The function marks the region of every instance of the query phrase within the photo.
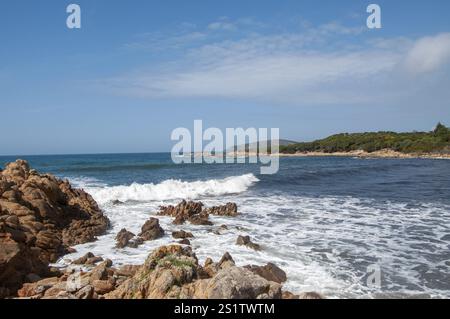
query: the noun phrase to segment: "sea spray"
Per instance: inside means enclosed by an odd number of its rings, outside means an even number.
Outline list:
[[[214,179],[203,181],[196,181],[190,182],[172,179],[166,180],[158,184],[149,183],[145,184],[134,183],[128,186],[123,185],[119,186],[105,187],[100,188],[96,187],[86,188],[98,203],[103,204],[116,200],[124,202],[129,201],[152,201],[176,199],[195,199],[204,196],[216,196],[241,193],[246,191],[250,186],[259,181],[253,174],[245,174],[245,175],[229,177],[222,179]]]

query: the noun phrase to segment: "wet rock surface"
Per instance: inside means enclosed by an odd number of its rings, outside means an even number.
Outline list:
[[[31,183],[29,174],[35,174],[32,180],[39,180],[37,172],[31,172],[25,163],[20,162],[8,169],[6,176],[17,175],[13,181],[5,177],[2,171],[0,177],[0,243],[2,248],[0,255],[0,297],[15,295],[20,298],[43,299],[240,299],[315,299],[324,298],[319,294],[311,292],[296,295],[283,289],[282,285],[287,279],[286,273],[272,262],[262,266],[251,265],[238,267],[230,254],[226,253],[216,262],[208,257],[201,266],[191,246],[192,233],[180,229],[171,233],[177,244],[159,247],[151,252],[143,265],[124,265],[116,268],[111,260],[89,253],[75,260],[65,270],[49,269],[48,263],[69,252],[74,252],[69,245],[89,241],[105,231],[109,224],[89,195],[80,190],[74,190],[67,183],[45,175],[39,186],[26,184],[28,188],[35,188],[34,195],[24,195],[22,188],[23,183]],[[237,206],[233,203],[207,208],[200,202],[183,201],[177,205],[162,207],[158,215],[174,217],[173,224],[212,225],[209,215],[234,217],[238,215]],[[152,217],[142,227],[138,236],[124,228],[115,237],[117,249],[129,247],[136,248],[145,241],[153,240],[163,237],[165,233],[157,218]],[[236,243],[259,251],[260,246],[252,242],[249,236],[239,236]],[[228,227],[224,224],[217,229],[218,233],[227,231]]]
[[[160,225],[158,219],[152,217],[142,226],[140,235],[138,236],[141,238],[145,241],[154,240],[164,236],[164,231]]]
[[[245,246],[252,249],[257,250],[255,251],[261,250],[261,249],[260,245],[252,242],[250,236],[243,236],[239,235],[236,241],[236,244],[241,246]]]
[[[140,237],[138,237],[133,233],[124,229],[122,229],[116,236],[116,248],[123,248],[127,247],[136,248],[140,245],[143,244],[144,240]]]

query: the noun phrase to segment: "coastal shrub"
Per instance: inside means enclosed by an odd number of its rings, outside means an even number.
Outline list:
[[[320,140],[309,142],[298,143],[280,147],[280,152],[291,154],[299,152],[320,152],[331,153],[336,152],[365,151],[369,153],[385,149],[406,153],[448,153],[450,148],[450,129],[439,122],[435,129],[430,132],[411,132],[407,133],[385,132],[346,133],[336,134]]]

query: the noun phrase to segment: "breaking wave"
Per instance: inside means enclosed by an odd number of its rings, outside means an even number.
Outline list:
[[[166,180],[158,184],[144,184],[134,183],[128,186],[123,185],[119,186],[85,188],[94,198],[98,203],[103,204],[115,200],[124,202],[129,201],[149,201],[179,199],[196,199],[203,196],[216,196],[241,193],[246,191],[251,186],[260,180],[252,174],[245,174],[245,175],[229,177],[222,179],[214,179],[203,181],[188,182],[179,180]]]

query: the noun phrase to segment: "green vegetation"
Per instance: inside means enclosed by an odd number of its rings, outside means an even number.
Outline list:
[[[192,261],[188,260],[185,260],[172,255],[169,255],[161,259],[157,262],[159,266],[163,266],[167,263],[169,263],[174,266],[177,267],[186,267],[190,268],[195,267],[195,265]]]
[[[345,133],[334,135],[323,139],[310,142],[298,143],[280,147],[280,152],[291,154],[299,152],[323,152],[327,153],[357,151],[362,150],[370,153],[376,151],[387,149],[404,153],[450,153],[450,129],[439,123],[433,131],[429,132],[416,132],[406,133],[384,132],[352,133],[354,134]]]

